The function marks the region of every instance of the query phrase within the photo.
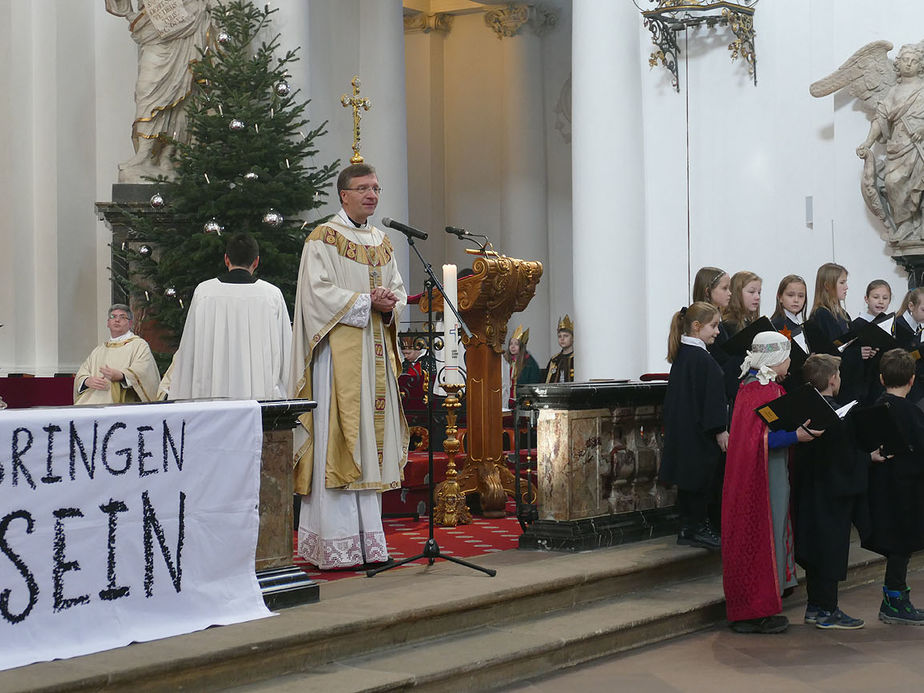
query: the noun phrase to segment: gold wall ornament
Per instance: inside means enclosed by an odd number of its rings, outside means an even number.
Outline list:
[[[361,84],[360,80],[358,76],[354,76],[351,82],[353,88],[351,97],[344,93],[341,97],[341,103],[343,107],[352,108],[353,116],[353,141],[352,148],[353,154],[350,159],[351,164],[362,163],[364,160],[360,153],[360,125],[361,115],[360,110],[370,111],[372,104],[368,98],[359,96],[359,92]]]
[[[484,17],[485,24],[493,30],[499,39],[516,37],[525,28],[531,30],[536,36],[542,36],[554,27],[558,20],[558,12],[538,5],[523,3],[511,3],[505,6],[485,11]]]
[[[443,34],[448,34],[451,29],[454,15],[443,13],[428,14],[421,12],[416,14],[404,16],[404,33],[421,33],[428,34],[432,32]]]
[[[696,0],[648,0],[657,6],[650,10],[640,10],[644,19],[644,25],[651,33],[656,50],[651,53],[649,60],[650,68],[661,64],[672,73],[671,85],[679,92],[679,76],[677,62],[680,52],[676,33],[703,26],[711,30],[718,26],[727,26],[736,38],[728,46],[733,61],[740,57],[748,64],[748,70],[756,86],[756,56],[754,44],[755,33],[753,19],[758,0],[744,0],[740,2]]]

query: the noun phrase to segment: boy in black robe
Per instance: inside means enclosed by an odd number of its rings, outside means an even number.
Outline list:
[[[792,506],[795,540],[795,559],[806,571],[807,606],[804,621],[822,629],[856,629],[864,627],[864,620],[848,616],[838,606],[838,582],[846,579],[852,521],[864,532],[866,523],[864,497],[870,456],[857,449],[849,422],[840,420],[816,439],[795,447],[792,471]],[[806,359],[802,370],[803,378],[820,392],[832,407],[837,407],[836,399],[841,383],[840,358],[825,354],[815,354]]]
[[[894,624],[924,625],[924,614],[912,605],[906,579],[910,553],[924,548],[924,418],[924,413],[907,399],[915,380],[915,359],[903,349],[893,349],[883,355],[880,364],[881,378],[886,391],[878,403],[888,404],[893,420],[908,446],[905,451],[885,459],[875,453],[869,474],[869,503],[871,531],[862,544],[865,548],[885,556],[887,561],[879,619],[884,622]]]

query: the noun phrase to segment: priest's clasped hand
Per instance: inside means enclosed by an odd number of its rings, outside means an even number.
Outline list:
[[[392,311],[398,300],[397,296],[390,290],[384,287],[375,287],[370,294],[373,308],[382,313],[387,313]]]
[[[84,382],[85,386],[91,389],[100,390],[109,390],[111,382],[120,382],[124,380],[124,375],[122,371],[108,366],[101,366],[100,371],[101,375],[88,377]]]

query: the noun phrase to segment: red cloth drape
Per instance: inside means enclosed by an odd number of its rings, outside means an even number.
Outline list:
[[[729,437],[723,492],[722,515],[722,543],[723,583],[726,599],[727,616],[730,621],[760,618],[781,613],[781,598],[776,563],[769,492],[767,427],[754,411],[758,407],[784,394],[783,388],[773,381],[765,386],[756,381],[740,387],[735,403]]]

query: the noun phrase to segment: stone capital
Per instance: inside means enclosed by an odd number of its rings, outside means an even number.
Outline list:
[[[444,34],[448,34],[451,28],[454,16],[450,14],[443,13],[427,14],[422,12],[416,14],[404,16],[404,33],[422,33],[427,34],[434,32]]]
[[[489,10],[485,12],[485,22],[497,35],[499,39],[515,37],[524,31],[529,31],[538,36],[543,36],[555,26],[558,20],[558,12],[539,5],[520,3],[511,3],[503,7]]]

